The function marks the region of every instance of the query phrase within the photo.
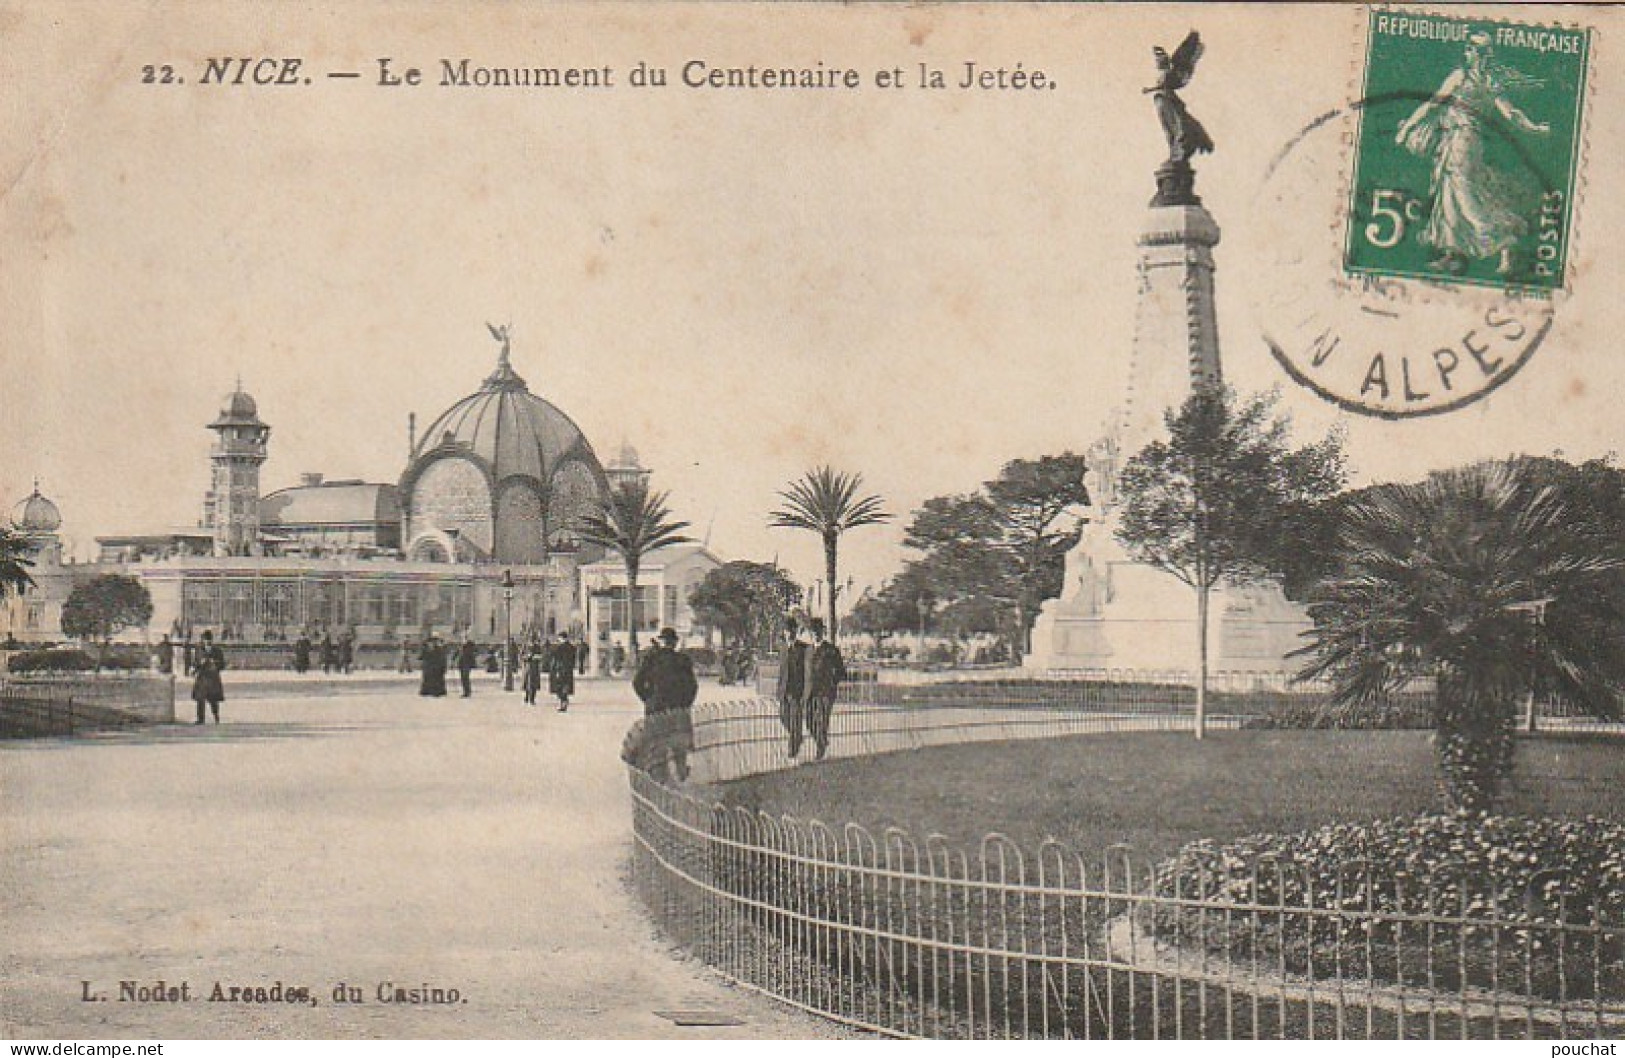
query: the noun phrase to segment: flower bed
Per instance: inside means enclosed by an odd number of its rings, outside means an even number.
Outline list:
[[[1559,1002],[1572,999],[1625,1000],[1625,826],[1610,821],[1426,815],[1359,825],[1336,825],[1302,833],[1257,835],[1226,843],[1195,841],[1157,867],[1144,925],[1159,941],[1199,950],[1234,964],[1262,965],[1315,979],[1359,978],[1434,989],[1480,989]]]

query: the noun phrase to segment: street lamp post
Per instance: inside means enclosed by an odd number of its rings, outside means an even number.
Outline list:
[[[511,631],[512,617],[512,604],[514,592],[514,581],[510,570],[504,570],[502,584],[505,607],[504,638],[504,646],[502,658],[503,686],[504,691],[510,692],[514,690],[514,676],[512,660],[513,646]]]

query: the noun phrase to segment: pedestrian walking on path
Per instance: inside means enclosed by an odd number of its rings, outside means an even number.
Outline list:
[[[463,699],[472,696],[472,673],[477,663],[477,648],[471,635],[465,635],[465,639],[458,651],[457,658],[457,666],[459,674]]]
[[[691,659],[684,653],[676,650],[677,636],[673,629],[665,628],[661,632],[654,647],[643,659],[633,681],[634,691],[645,706],[643,739],[636,757],[636,765],[659,781],[685,781],[689,775],[688,756],[693,747],[693,729],[690,711],[699,690]]]
[[[194,679],[192,693],[196,706],[196,725],[205,724],[206,707],[211,711],[216,724],[220,723],[220,704],[225,698],[221,673],[226,666],[226,659],[222,649],[214,643],[212,631],[204,630],[194,658]]]
[[[806,720],[808,731],[815,743],[817,760],[825,757],[829,746],[831,718],[839,685],[848,675],[839,648],[825,638],[825,626],[821,619],[814,618],[810,623],[814,643],[808,658],[806,705]]]
[[[575,692],[576,650],[566,633],[560,632],[548,655],[549,692],[559,700],[559,712],[567,711],[571,697]]]
[[[543,669],[547,666],[547,652],[539,638],[533,635],[527,644],[524,656],[524,663],[522,683],[525,704],[534,706],[541,687]]]
[[[803,739],[803,713],[806,684],[806,668],[808,645],[800,638],[798,624],[792,616],[785,623],[785,646],[781,652],[776,692],[780,708],[781,722],[788,736],[788,756],[794,758],[798,756]]]
[[[447,647],[437,635],[430,634],[425,642],[420,655],[420,696],[429,697],[444,697],[446,693],[445,677],[447,666]]]

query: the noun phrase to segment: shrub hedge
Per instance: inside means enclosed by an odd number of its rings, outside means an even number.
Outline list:
[[[46,672],[82,672],[97,669],[97,652],[75,647],[53,647],[21,652],[11,657],[7,665],[8,671],[15,674],[24,674]],[[144,671],[151,665],[151,657],[147,648],[136,645],[117,645],[108,649],[100,667],[105,670],[120,671]]]
[[[1455,814],[1399,818],[1364,824],[1337,824],[1302,833],[1256,835],[1229,842],[1196,841],[1155,869],[1155,894],[1169,899],[1145,915],[1147,928],[1161,940],[1199,948],[1225,959],[1318,978],[1354,976],[1454,990],[1465,987],[1532,994],[1549,1000],[1625,996],[1625,824],[1594,818],[1571,820]]]

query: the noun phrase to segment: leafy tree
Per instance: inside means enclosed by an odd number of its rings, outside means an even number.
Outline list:
[[[1522,460],[1479,464],[1435,473],[1420,483],[1367,488],[1349,505],[1340,538],[1341,570],[1321,586],[1313,605],[1309,676],[1330,676],[1342,703],[1369,703],[1422,675],[1436,681],[1435,746],[1445,790],[1454,807],[1475,813],[1487,810],[1512,769],[1517,702],[1534,687],[1557,693],[1600,717],[1620,717],[1625,670],[1619,647],[1625,616],[1615,592],[1625,561],[1612,524],[1587,517],[1553,485],[1541,483],[1542,469]]]
[[[127,628],[145,626],[151,619],[153,610],[150,594],[145,586],[135,577],[122,574],[102,574],[75,586],[62,608],[61,627],[64,634],[87,643],[99,643],[98,669],[105,660],[108,644],[117,633]]]
[[[851,529],[883,523],[892,517],[882,509],[882,501],[877,495],[858,497],[863,475],[835,471],[827,465],[810,471],[780,492],[781,506],[770,514],[769,526],[806,530],[818,534],[823,544],[828,591],[827,628],[832,641],[837,633],[838,548],[840,537]]]
[[[34,584],[27,570],[33,566],[34,546],[22,535],[8,528],[0,527],[0,599],[8,593],[21,594]]]
[[[888,635],[912,632],[922,627],[922,594],[909,589],[914,585],[900,577],[888,581],[876,592],[866,592],[849,614],[848,629],[872,637],[877,655],[883,650]]]
[[[932,498],[917,511],[905,534],[905,546],[924,553],[911,563],[941,593],[943,622],[959,633],[1006,632],[1017,650],[1024,651],[1031,625],[1043,601],[1060,593],[1066,555],[1081,535],[1077,520],[1067,516],[1088,502],[1084,458],[1069,452],[1033,460],[1019,459],[1006,463],[998,477],[973,494]]]
[[[931,498],[916,512],[904,536],[904,546],[922,552],[921,558],[910,560],[897,581],[897,591],[908,596],[917,612],[920,595],[930,593],[932,610],[940,603],[943,610],[955,609],[963,616],[972,608],[985,624],[971,631],[1009,632],[1009,619],[1001,617],[1014,612],[1019,585],[1018,570],[1009,552],[1002,546],[1003,524],[999,512],[984,494],[976,494]],[[971,608],[970,600],[979,600],[979,604]]]
[[[774,565],[740,560],[731,562],[710,571],[696,587],[689,601],[697,619],[721,631],[725,644],[746,644],[755,649],[767,651],[782,634],[782,624],[785,613],[800,603],[803,591],[786,573]]]
[[[664,492],[651,493],[645,480],[633,480],[621,484],[600,499],[596,508],[583,517],[576,532],[582,541],[618,554],[622,559],[627,579],[628,619],[631,630],[629,647],[635,672],[639,649],[638,575],[643,558],[654,551],[692,540],[681,532],[691,523],[674,519],[668,505],[668,494]]]
[[[1203,387],[1192,394],[1181,408],[1167,412],[1168,439],[1152,442],[1128,461],[1120,477],[1121,513],[1115,536],[1134,558],[1177,577],[1196,592],[1199,667],[1195,722],[1196,738],[1205,734],[1210,594],[1220,582],[1244,583],[1280,574],[1296,544],[1290,532],[1305,511],[1340,489],[1344,475],[1341,437],[1336,433],[1298,450],[1289,445],[1289,420],[1275,416],[1273,394],[1256,395],[1240,402],[1227,387]]]
[[[1017,580],[1016,601],[1020,653],[1028,653],[1031,626],[1043,601],[1059,595],[1064,577],[1065,557],[1082,536],[1079,522],[1068,515],[1090,502],[1084,478],[1087,469],[1084,457],[1068,451],[1056,456],[1044,456],[1036,460],[1018,459],[1005,464],[998,478],[985,484],[985,490],[1001,522],[1001,544],[1009,556]]]

